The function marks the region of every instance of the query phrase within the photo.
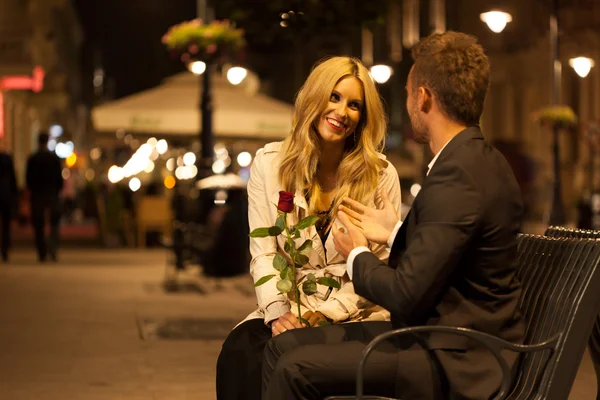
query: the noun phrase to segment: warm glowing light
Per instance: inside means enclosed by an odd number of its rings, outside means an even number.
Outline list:
[[[206,65],[204,62],[200,61],[195,61],[187,65],[189,70],[190,71],[196,75],[200,75],[204,73],[206,69]]]
[[[237,161],[240,166],[242,167],[246,167],[251,164],[252,158],[252,157],[250,153],[248,152],[241,152],[237,157]]]
[[[146,166],[144,170],[146,173],[150,173],[154,170],[155,166],[154,162],[150,161],[149,161]]]
[[[77,161],[77,157],[76,153],[73,152],[66,158],[65,163],[68,168],[72,168],[76,163]]]
[[[141,185],[141,181],[137,178],[133,177],[129,182],[129,188],[134,192],[135,192],[140,189]]]
[[[185,166],[189,166],[194,165],[196,161],[196,157],[194,153],[190,152],[187,152],[183,157],[183,162]]]
[[[175,159],[173,158],[169,158],[166,163],[166,167],[169,171],[173,171],[175,168]]]
[[[488,25],[489,29],[496,33],[502,32],[508,23],[512,21],[512,16],[506,12],[498,11],[492,11],[480,14],[480,19]]]
[[[239,67],[231,67],[227,72],[227,78],[230,83],[234,85],[238,85],[240,83],[245,79],[247,75],[247,71],[245,68]]]
[[[162,139],[156,143],[156,151],[161,155],[167,152],[168,148],[168,144],[166,140]]]
[[[108,178],[111,183],[116,183],[120,181],[124,178],[124,174],[123,169],[117,166],[113,165],[114,166],[111,166],[108,172]]]
[[[69,157],[73,152],[74,148],[73,143],[69,141],[70,142],[64,143],[59,143],[56,145],[55,152],[60,158],[64,158],[65,159]]]
[[[578,57],[569,60],[569,64],[581,78],[586,78],[589,73],[591,69],[595,64],[593,60],[589,58],[585,57]]]
[[[220,159],[219,159],[215,161],[212,166],[212,171],[216,174],[222,174],[226,169],[227,168],[224,161]]]
[[[173,189],[175,185],[176,181],[174,177],[172,176],[167,176],[164,180],[164,186],[168,189]]]
[[[372,78],[378,83],[382,84],[387,82],[391,76],[393,71],[392,68],[386,65],[376,65],[370,68],[370,70]]]

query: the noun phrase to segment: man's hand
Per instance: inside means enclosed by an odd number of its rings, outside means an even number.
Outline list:
[[[328,319],[321,312],[315,311],[317,312],[308,311],[307,312],[303,314],[302,318],[308,321],[311,327],[318,326],[319,322],[328,322]]]
[[[398,221],[400,219],[393,205],[389,200],[386,190],[382,188],[381,197],[383,201],[383,209],[376,209],[364,206],[363,204],[349,198],[344,198],[344,204],[340,205],[339,209],[349,216],[352,224],[359,228],[368,240],[380,244],[385,245]]]
[[[368,242],[362,231],[351,222],[349,216],[340,210],[337,215],[340,222],[346,227],[347,231],[332,229],[334,244],[337,251],[346,259],[347,259],[350,252],[355,248],[361,246],[368,246]]]
[[[272,336],[274,337],[288,330],[290,330],[304,327],[299,321],[296,316],[291,313],[292,312],[288,312],[283,315],[276,320],[271,324]]]

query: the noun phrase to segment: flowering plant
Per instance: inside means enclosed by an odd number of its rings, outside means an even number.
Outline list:
[[[245,44],[243,36],[244,32],[240,29],[236,29],[228,20],[218,21],[213,21],[209,24],[205,24],[199,19],[195,19],[190,21],[185,21],[179,24],[172,26],[162,38],[162,43],[175,54],[181,54],[182,61],[186,62],[193,58],[198,58],[207,62],[243,48]]]
[[[257,228],[250,233],[250,237],[261,238],[271,236],[275,237],[281,234],[285,235],[285,243],[284,250],[287,258],[278,253],[273,260],[273,268],[278,271],[280,279],[275,286],[282,293],[292,293],[297,304],[298,319],[306,326],[310,326],[309,322],[302,317],[300,307],[300,287],[297,277],[296,270],[303,267],[309,260],[308,254],[312,248],[312,240],[306,239],[298,248],[294,239],[300,238],[300,231],[314,225],[320,217],[314,216],[307,216],[291,227],[287,225],[287,214],[294,210],[293,193],[284,191],[279,191],[278,216],[274,226]],[[308,274],[301,286],[303,293],[308,296],[315,294],[317,290],[317,284],[340,289],[340,283],[334,279],[325,277],[317,278],[312,274]],[[256,287],[263,285],[278,274],[272,274],[261,277],[254,285]]]
[[[534,114],[534,119],[543,126],[552,126],[556,125],[561,127],[568,128],[574,127],[578,121],[577,117],[572,109],[568,106],[550,106],[540,110]]]

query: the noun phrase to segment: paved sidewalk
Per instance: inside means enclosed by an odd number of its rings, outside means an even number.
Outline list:
[[[187,400],[214,399],[214,368],[221,341],[141,341],[137,324],[137,316],[229,318],[240,320],[254,308],[255,298],[245,296],[233,288],[234,282],[251,287],[248,277],[225,282],[223,290],[213,292],[210,284],[203,285],[208,294],[166,294],[158,287],[164,276],[165,253],[161,251],[62,251],[60,264],[36,264],[34,253],[23,250],[13,255],[11,265],[0,265],[0,400]]]
[[[214,289],[214,282],[200,281],[192,269],[183,279],[200,284],[206,293],[166,294],[159,287],[164,276],[166,255],[163,251],[107,250],[65,250],[60,254],[61,264],[36,264],[34,252],[23,249],[14,254],[10,265],[0,264],[0,400],[197,400],[214,399],[214,368],[221,340],[142,341],[137,323],[138,317],[183,317],[240,320],[256,306],[249,277],[242,277],[224,281],[220,290]],[[587,354],[569,400],[594,399],[596,391],[595,374]]]

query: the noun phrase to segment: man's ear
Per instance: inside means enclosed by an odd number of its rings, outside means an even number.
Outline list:
[[[419,99],[419,109],[424,113],[429,113],[432,107],[433,98],[432,93],[429,89],[422,86],[417,90],[419,91],[418,95]]]

